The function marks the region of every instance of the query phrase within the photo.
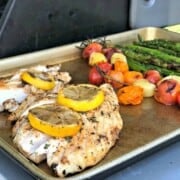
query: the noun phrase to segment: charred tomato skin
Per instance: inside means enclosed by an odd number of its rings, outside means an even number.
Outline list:
[[[169,80],[165,80],[158,85],[155,92],[154,97],[157,101],[163,104],[168,105],[172,105],[176,104],[177,100],[177,95],[180,91],[180,85],[177,81],[172,79],[167,79]]]

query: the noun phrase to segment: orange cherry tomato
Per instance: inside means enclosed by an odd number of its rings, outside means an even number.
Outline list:
[[[142,88],[138,86],[132,85],[128,85],[130,86],[126,86],[121,88],[117,91],[117,95],[119,103],[125,105],[137,105],[141,103],[143,99],[143,88]]]
[[[110,70],[106,75],[105,82],[107,82],[111,84],[114,88],[119,88],[123,86],[124,84],[124,77],[122,72],[113,70]]]
[[[132,84],[138,79],[142,79],[143,78],[143,74],[141,72],[135,71],[128,71],[124,73],[124,82],[127,84]]]
[[[122,61],[115,61],[114,66],[114,70],[119,71],[121,71],[123,73],[127,72],[129,69],[128,64],[126,62]]]

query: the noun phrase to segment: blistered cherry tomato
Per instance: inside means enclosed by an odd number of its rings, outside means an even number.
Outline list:
[[[91,53],[96,52],[101,52],[103,47],[100,43],[96,42],[93,42],[89,44],[83,49],[82,53],[82,57],[85,59],[88,59],[90,57]]]
[[[101,62],[96,65],[100,68],[101,71],[105,73],[109,72],[112,68],[113,67],[112,64],[111,64],[107,62]]]
[[[103,48],[102,52],[103,52],[107,59],[110,61],[110,60],[112,56],[115,52],[119,52],[119,50],[115,48],[111,47],[107,47],[109,48]]]
[[[135,81],[139,79],[143,79],[143,74],[141,72],[135,71],[126,71],[124,74],[124,81],[125,83],[130,85],[134,83]]]
[[[119,71],[111,70],[107,73],[106,79],[105,77],[105,82],[109,83],[116,89],[121,88],[124,84],[124,80],[123,73]]]
[[[90,69],[88,77],[89,83],[96,85],[99,85],[103,83],[104,82],[104,78],[99,72],[95,66]]]
[[[149,71],[145,72],[144,77],[146,79],[150,82],[154,84],[158,84],[156,83],[161,79],[161,75],[160,75],[159,71],[155,70],[147,70]]]
[[[166,105],[172,105],[176,104],[177,100],[177,95],[180,91],[180,85],[177,81],[172,79],[168,79],[163,81],[158,85],[154,95],[155,99],[159,102]]]
[[[97,65],[98,63],[103,62],[107,62],[107,59],[103,53],[99,52],[92,52],[89,58],[88,64],[91,66]]]
[[[89,81],[91,84],[98,85],[102,84],[104,82],[104,78],[108,72],[112,69],[112,65],[110,63],[106,62],[101,62],[91,68],[89,72]]]

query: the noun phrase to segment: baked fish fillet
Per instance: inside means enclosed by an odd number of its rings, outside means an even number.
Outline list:
[[[12,132],[13,142],[22,154],[29,159],[36,163],[38,163],[45,159],[46,159],[47,148],[47,144],[46,144],[51,137],[33,128],[30,124],[27,118],[28,111],[33,108],[39,106],[47,104],[54,104],[55,102],[55,97],[53,96],[46,97],[31,95],[22,103],[16,111],[16,114],[12,113],[13,117],[15,114],[18,119],[12,129]]]
[[[119,137],[119,134],[123,126],[123,122],[121,116],[119,112],[119,107],[117,98],[115,93],[111,85],[107,84],[104,84],[99,87],[105,92],[105,99],[102,105],[98,108],[94,110],[85,113],[81,113],[83,123],[81,131],[71,138],[54,138],[44,135],[38,131],[34,129],[29,125],[27,120],[25,120],[25,126],[19,119],[16,123],[13,134],[14,136],[14,141],[20,151],[28,158],[32,160],[37,163],[42,160],[47,159],[47,163],[50,168],[54,171],[57,176],[62,177],[82,171],[88,167],[93,166],[103,159],[110,149],[115,145],[116,141]],[[33,147],[29,148],[31,142],[33,142]],[[26,141],[28,135],[29,141]],[[37,156],[34,158],[34,154]]]
[[[27,69],[21,69],[19,70],[13,75],[5,77],[0,77],[0,112],[5,111],[14,112],[28,95],[33,94],[44,94],[45,98],[46,94],[50,94],[57,93],[63,86],[71,81],[71,77],[68,72],[61,72],[61,64],[57,64],[59,65],[39,65],[31,67]],[[47,91],[41,90],[23,82],[21,78],[22,71],[23,72],[27,70],[32,70],[44,73],[44,72],[47,73],[53,77],[55,81],[55,87],[51,90]],[[11,120],[15,120],[12,118],[8,119]]]

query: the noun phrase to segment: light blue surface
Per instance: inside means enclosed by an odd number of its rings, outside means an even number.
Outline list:
[[[180,180],[180,142],[177,142],[157,152],[130,166],[106,178],[106,180]],[[0,150],[0,180],[33,180],[34,178],[32,177],[26,172],[22,169],[13,161],[3,153]]]
[[[5,152],[0,151],[0,180],[33,180],[32,176],[31,176],[24,170],[18,165],[10,158],[4,153]]]
[[[110,179],[117,180],[167,180],[180,180],[180,142],[178,142],[174,144],[163,149],[164,150],[159,151],[132,165],[109,177],[105,180],[112,180]]]
[[[153,26],[162,27],[169,25],[177,24],[180,22],[179,18],[180,14],[179,8],[180,10],[180,1],[178,0],[135,0],[131,0],[130,9],[129,21],[131,29],[149,26]]]

